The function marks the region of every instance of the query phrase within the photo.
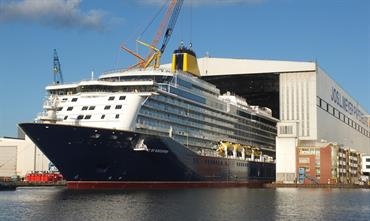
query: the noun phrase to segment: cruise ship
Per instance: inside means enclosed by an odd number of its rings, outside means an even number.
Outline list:
[[[43,106],[43,112],[34,123],[21,123],[20,127],[55,165],[67,181],[68,188],[155,188],[188,187],[249,186],[275,181],[275,167],[274,156],[277,119],[272,117],[271,109],[249,105],[246,100],[230,92],[223,94],[213,85],[199,78],[199,73],[194,52],[182,46],[174,52],[171,67],[165,68],[157,68],[118,70],[102,74],[99,78],[70,84],[55,83],[46,87],[48,95]]]

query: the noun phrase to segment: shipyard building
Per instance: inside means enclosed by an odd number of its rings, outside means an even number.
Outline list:
[[[214,84],[223,92],[229,91],[244,97],[250,105],[256,105],[270,108],[274,117],[280,120],[277,126],[276,149],[276,181],[288,183],[299,181],[299,172],[305,171],[303,176],[310,178],[317,182],[334,178],[336,182],[353,183],[343,178],[343,174],[358,174],[358,170],[362,165],[361,159],[358,155],[370,154],[370,139],[369,116],[365,109],[314,62],[301,62],[239,59],[215,58],[205,57],[198,59],[198,62],[202,78]],[[320,148],[327,148],[327,151],[332,150],[338,155],[327,154],[323,153],[328,162],[321,161],[312,157],[312,153],[320,153]],[[344,157],[347,153],[351,160],[339,162],[339,155]],[[302,151],[308,150],[307,156],[301,156]],[[333,162],[334,167],[329,167],[325,164]],[[346,167],[341,167],[340,164],[346,164]],[[331,173],[323,178],[325,173]],[[313,169],[308,165],[315,165]]]
[[[29,138],[22,133],[19,138],[5,137],[0,138],[0,180],[14,179],[23,178],[28,173],[35,171],[46,171],[50,169],[50,162],[45,156],[35,145]]]

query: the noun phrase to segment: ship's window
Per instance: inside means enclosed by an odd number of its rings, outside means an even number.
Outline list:
[[[89,110],[94,110],[95,108],[95,106],[91,106],[90,105]]]
[[[84,106],[83,105],[82,110],[87,110],[88,108],[88,106]]]
[[[110,101],[114,100],[114,98],[116,97],[112,96],[107,99]]]
[[[84,119],[91,119],[91,115],[86,115]]]
[[[125,100],[126,96],[121,96],[120,95],[119,100]]]
[[[105,117],[104,113],[101,117],[101,119],[104,119]]]
[[[119,118],[119,114],[116,114],[115,118],[118,119]]]
[[[74,98],[70,101],[75,102],[76,102],[78,98]]]
[[[63,108],[64,107],[59,107],[58,106],[57,111],[61,111]]]
[[[115,109],[121,109],[122,107],[122,105],[116,105]]]
[[[69,111],[73,110],[73,107],[69,107],[68,106],[67,111]]]
[[[104,108],[104,110],[109,110],[111,106],[110,105],[106,105]]]
[[[77,119],[79,119],[77,120],[83,119],[84,116],[82,115],[78,115]]]
[[[68,116],[66,116],[65,115],[64,120],[67,120]]]
[[[69,99],[67,98],[63,98],[62,101],[67,101]]]

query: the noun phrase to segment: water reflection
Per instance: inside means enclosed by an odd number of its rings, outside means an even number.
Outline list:
[[[284,189],[276,189],[276,202],[275,206],[276,208],[275,220],[352,220],[369,220],[370,216],[370,191],[365,189],[303,189],[288,188]]]
[[[0,220],[136,220],[262,220],[370,220],[370,190],[346,189],[299,189],[289,188],[283,189],[256,189],[238,188],[216,189],[190,189],[168,190],[132,190],[110,191],[83,191],[69,190],[62,188],[21,188],[14,192],[0,193]]]

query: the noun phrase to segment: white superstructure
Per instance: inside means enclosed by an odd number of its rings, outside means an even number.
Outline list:
[[[164,69],[155,70],[118,70],[103,74],[99,79],[70,84],[57,84],[46,87],[49,94],[44,106],[44,112],[37,118],[41,122],[123,130],[171,137],[177,141],[196,151],[204,152],[208,150],[215,155],[219,141],[224,141],[251,146],[271,153],[275,152],[276,120],[271,114],[271,109],[248,105],[245,99],[229,93],[220,96],[220,92],[215,86],[204,81],[193,75],[179,71],[173,73]]]
[[[143,72],[122,72],[106,74],[97,80],[83,81],[72,84],[57,84],[46,87],[49,95],[44,105],[44,111],[38,119],[44,122],[52,122],[60,124],[66,124],[118,129],[125,130],[132,130],[135,126],[135,122],[137,114],[138,108],[146,98],[155,92],[157,85],[153,79],[155,72],[149,70],[146,77],[142,77]],[[130,79],[120,81],[126,77]]]

